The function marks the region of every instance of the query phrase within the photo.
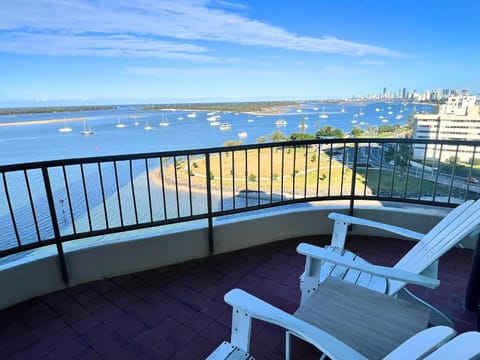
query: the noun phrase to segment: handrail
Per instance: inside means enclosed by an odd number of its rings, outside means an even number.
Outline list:
[[[203,219],[208,221],[210,253],[213,253],[213,219],[221,216],[297,203],[328,200],[348,200],[353,215],[355,200],[379,200],[454,207],[460,202],[480,197],[480,170],[475,167],[480,142],[462,141],[369,138],[365,139],[321,139],[187,150],[57,160],[0,166],[0,258],[45,246],[55,244],[66,284],[69,280],[62,244],[69,241],[95,236]]]

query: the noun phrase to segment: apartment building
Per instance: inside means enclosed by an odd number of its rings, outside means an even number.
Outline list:
[[[480,140],[480,97],[474,96],[452,96],[447,98],[447,102],[439,107],[438,114],[416,114],[414,120],[413,137],[417,139],[454,140]],[[455,155],[457,149],[453,146],[448,147],[437,145],[429,145],[426,150],[424,145],[415,145],[413,157],[421,160],[425,157],[429,159],[446,160]],[[464,148],[460,147],[458,153],[459,160],[467,162],[473,158],[474,154],[471,148]],[[475,159],[480,159],[480,148],[475,155]]]

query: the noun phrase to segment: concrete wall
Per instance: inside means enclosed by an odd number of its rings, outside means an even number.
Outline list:
[[[104,278],[122,275],[208,256],[208,232],[206,228],[191,230],[153,237],[91,247],[66,252],[66,259],[71,286]],[[287,211],[273,211],[260,216],[242,216],[234,221],[215,222],[214,235],[215,253],[221,253],[295,237],[330,234],[332,230],[332,221],[327,218],[328,213],[334,211],[347,213],[346,205],[320,203],[309,207]],[[0,309],[28,299],[64,288],[56,256],[52,255],[0,270],[0,282],[2,289],[0,296]],[[378,203],[371,203],[368,206],[356,206],[355,215],[404,227],[421,232],[426,232],[446,214],[447,209],[424,208],[420,211],[418,206],[386,207]],[[361,235],[384,236],[391,236],[391,234],[355,226],[352,233]],[[473,239],[466,239],[466,246],[473,246]]]

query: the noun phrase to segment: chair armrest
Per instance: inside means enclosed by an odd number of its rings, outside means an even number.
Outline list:
[[[439,286],[440,280],[402,270],[389,267],[374,265],[367,262],[359,261],[353,261],[343,257],[328,250],[311,244],[302,243],[297,246],[297,252],[303,255],[317,259],[323,260],[340,265],[366,273],[386,278],[388,279],[401,281],[412,284],[420,285],[431,288],[435,288]]]
[[[343,222],[347,224],[354,224],[364,226],[372,227],[383,230],[400,235],[406,237],[419,240],[423,238],[425,234],[424,234],[407,229],[374,221],[351,216],[346,215],[338,213],[330,213],[327,218],[337,221]]]
[[[407,358],[414,359],[423,358],[435,349],[449,340],[456,334],[455,330],[446,326],[436,326],[424,330],[416,334],[407,340],[386,356],[383,360],[403,360]]]
[[[332,359],[367,359],[356,351],[334,337],[318,328],[252,295],[240,289],[234,289],[225,294],[224,301],[234,308],[240,309],[252,317],[281,327],[310,343],[319,349]]]

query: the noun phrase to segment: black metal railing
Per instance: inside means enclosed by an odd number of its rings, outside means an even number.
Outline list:
[[[459,202],[480,196],[480,159],[477,153],[480,142],[415,140],[409,139],[318,139],[312,140],[190,150],[62,160],[0,166],[0,258],[49,245],[56,245],[66,283],[68,279],[63,252],[63,243],[72,240],[195,220],[207,219],[209,229],[210,251],[213,252],[213,219],[220,216],[302,202],[343,199],[350,201],[350,210],[353,214],[355,200],[379,200],[427,204],[453,207]]]

